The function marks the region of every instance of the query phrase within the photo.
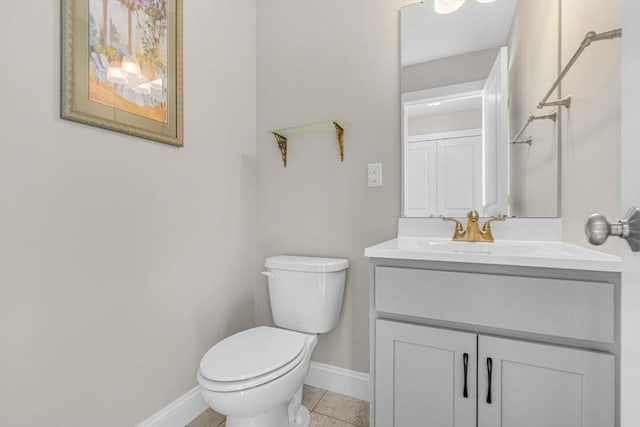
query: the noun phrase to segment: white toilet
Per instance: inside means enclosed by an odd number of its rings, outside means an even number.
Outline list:
[[[270,300],[274,322],[279,328],[262,326],[243,331],[226,338],[212,347],[202,358],[197,376],[203,397],[214,410],[227,416],[226,427],[309,427],[309,412],[301,404],[303,382],[308,372],[311,355],[317,343],[317,334],[328,332],[334,328],[340,316],[343,298],[348,260],[344,259],[291,256],[273,256],[265,260]]]

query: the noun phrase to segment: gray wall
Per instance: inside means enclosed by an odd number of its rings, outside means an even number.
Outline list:
[[[620,94],[620,39],[597,42],[586,49],[562,81],[562,96],[572,95],[571,109],[560,108],[560,144],[554,134],[554,124],[549,120],[534,122],[525,133],[534,137],[532,146],[510,146],[510,204],[514,209],[513,214],[531,216],[553,216],[557,209],[556,188],[560,191],[560,214],[563,220],[563,240],[588,247],[583,230],[585,220],[591,212],[600,212],[613,218],[617,217],[620,194],[620,123],[621,117]],[[511,136],[515,135],[529,115],[554,111],[553,106],[539,111],[535,107],[550,87],[558,72],[558,61],[562,68],[573,55],[588,31],[602,32],[621,26],[621,0],[607,1],[604,8],[602,0],[564,0],[560,2],[519,1],[510,41]],[[610,252],[616,252],[615,243],[598,248]],[[555,180],[558,162],[560,162],[559,186]],[[556,99],[559,95],[552,95],[550,100]]]
[[[563,112],[562,179],[561,189],[562,195],[563,240],[588,247],[583,230],[584,222],[589,214],[595,212],[603,213],[612,221],[619,219],[620,189],[621,92],[620,85],[621,61],[621,39],[598,41],[587,48],[563,80],[562,87],[563,94],[573,96],[571,109]],[[622,0],[608,0],[604,8],[602,0],[562,0],[562,64],[566,63],[576,50],[588,30],[599,32],[621,27],[622,19]],[[611,239],[598,249],[616,253],[618,241]]]
[[[509,64],[510,139],[515,137],[530,115],[539,115],[552,112],[556,109],[550,106],[539,111],[536,107],[555,79],[559,70],[559,57],[560,17],[559,0],[522,0],[518,3],[508,42]],[[525,144],[509,145],[509,215],[528,217],[558,217],[558,167],[559,159],[557,122],[550,120],[537,120],[529,125],[522,137],[532,136],[533,140],[531,147]],[[557,99],[557,92],[549,100]]]
[[[400,158],[398,29],[400,1],[359,1],[325,0],[321,1],[281,0],[258,2],[258,85],[257,151],[258,155],[258,212],[259,252],[261,257],[282,253],[347,257],[351,264],[340,325],[332,332],[321,336],[312,360],[368,373],[368,325],[369,279],[368,260],[362,255],[366,246],[395,237],[400,201]],[[340,163],[335,137],[332,133],[305,135],[289,139],[289,165],[283,169],[279,151],[268,130],[334,119],[345,119],[351,126],[345,133],[345,161]],[[261,279],[256,287],[258,324],[271,322],[265,282]],[[383,162],[383,188],[367,188],[367,163]]]
[[[181,149],[59,119],[60,85],[60,2],[48,0],[3,0],[0,35],[5,42],[0,83],[2,136],[0,140],[0,426],[125,426],[139,423],[193,387],[199,360],[208,348],[223,337],[255,324],[253,285],[256,280],[255,1],[189,0],[184,1],[185,147]]]

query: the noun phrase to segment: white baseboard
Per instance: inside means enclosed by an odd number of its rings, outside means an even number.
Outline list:
[[[369,401],[369,375],[363,373],[312,361],[305,383],[312,386],[364,400]],[[208,404],[204,400],[199,390],[199,385],[192,389],[141,423],[136,427],[183,427],[208,408]]]
[[[173,402],[140,424],[136,427],[184,427],[209,407],[203,398],[199,390],[199,386],[196,386]]]
[[[353,397],[358,399],[370,401],[370,379],[368,374],[342,368],[317,362],[311,361],[309,372],[305,380],[305,384]]]

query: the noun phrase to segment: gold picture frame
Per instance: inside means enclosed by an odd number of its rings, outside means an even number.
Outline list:
[[[180,147],[183,143],[182,0],[61,0],[62,12],[62,60],[61,77],[62,85],[61,118],[67,119]]]

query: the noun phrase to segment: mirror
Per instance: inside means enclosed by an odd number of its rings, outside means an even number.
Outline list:
[[[456,11],[446,14],[437,14],[433,0],[403,7],[401,11],[401,85],[403,168],[403,198],[402,217],[463,216],[473,208],[483,216],[554,217],[559,216],[560,133],[559,118],[563,107],[553,106],[536,109],[537,104],[556,79],[560,70],[560,0],[497,0],[492,2],[468,0]],[[559,89],[550,94],[550,101],[560,98]],[[531,115],[537,117],[521,132]]]

